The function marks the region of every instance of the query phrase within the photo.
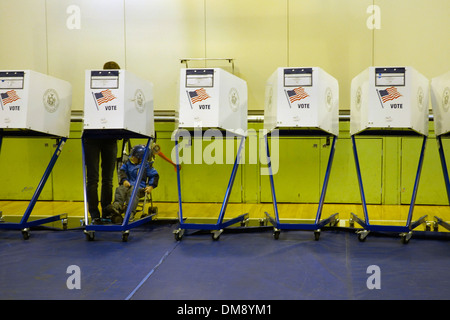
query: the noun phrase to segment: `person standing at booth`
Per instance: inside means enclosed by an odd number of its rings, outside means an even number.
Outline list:
[[[86,180],[86,188],[88,208],[93,224],[101,224],[101,218],[105,218],[104,216],[106,212],[105,208],[112,203],[112,199],[113,177],[116,164],[117,154],[117,138],[99,138],[91,137],[85,139]],[[120,69],[120,66],[114,60],[104,63],[103,70],[116,69]],[[101,189],[100,202],[102,210],[102,217],[98,206],[99,202],[98,191],[99,175],[101,164]]]

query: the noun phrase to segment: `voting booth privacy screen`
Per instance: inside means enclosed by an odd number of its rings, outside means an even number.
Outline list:
[[[446,134],[450,132],[450,115],[449,111],[450,105],[450,71],[440,76],[436,77],[431,80],[431,99],[434,117],[435,129],[435,134],[438,135]]]
[[[0,71],[0,103],[1,107],[0,112],[0,128],[7,129],[24,129],[55,136],[64,137],[68,137],[70,130],[70,122],[72,95],[72,85],[66,81],[62,80],[30,70],[22,70],[20,71]]]
[[[123,129],[146,136],[154,137],[153,96],[153,84],[140,78],[128,71],[124,70],[87,70],[85,74],[85,95],[84,118],[84,129]]]
[[[319,67],[313,67],[311,68],[278,68],[269,78],[266,83],[265,95],[264,126],[270,131],[276,128],[309,128],[320,129],[337,136],[339,131],[338,121],[339,107],[339,90],[338,81]]]
[[[428,135],[428,128],[429,82],[427,78],[411,67],[369,67],[354,78],[351,84],[351,120],[350,133],[353,135],[372,128],[383,129],[409,129],[423,135]]]
[[[179,107],[177,116],[178,128],[220,128],[238,134],[244,134],[247,130],[247,83],[238,77],[219,68],[210,68],[206,69],[181,69],[180,74],[179,103]]]

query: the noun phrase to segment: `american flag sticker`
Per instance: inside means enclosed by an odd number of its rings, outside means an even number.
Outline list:
[[[194,91],[188,91],[188,95],[191,102],[193,104],[207,99],[211,97],[207,94],[205,89],[203,88],[201,88]]]
[[[402,96],[397,90],[395,87],[390,87],[383,90],[377,90],[379,97],[382,101],[382,103],[386,103],[388,101],[394,100]]]
[[[15,90],[10,90],[8,91],[0,94],[1,98],[2,106],[2,110],[3,108],[3,106],[9,103],[11,103],[19,99],[20,99]]]
[[[290,103],[292,103],[296,101],[299,101],[308,97],[310,96],[305,92],[305,91],[303,87],[298,87],[292,90],[285,90],[286,94],[287,97]]]
[[[117,99],[116,98],[109,89],[94,94],[95,98],[99,106],[100,104],[106,103],[115,99]]]
[[[99,106],[104,103],[106,103],[115,99],[117,99],[116,98],[109,89],[105,90],[104,90],[98,93],[92,93],[96,104],[97,109],[98,111],[98,106]]]

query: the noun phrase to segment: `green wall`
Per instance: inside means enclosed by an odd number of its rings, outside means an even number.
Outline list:
[[[371,204],[409,204],[411,197],[422,139],[418,137],[357,137],[357,145],[367,202]],[[330,147],[325,138],[318,137],[304,138],[282,137],[279,143],[279,169],[274,179],[278,202],[314,203],[318,202],[328,159]],[[3,138],[0,160],[2,171],[2,187],[0,191],[0,200],[30,200],[54,151],[55,140],[44,138]],[[81,148],[81,122],[72,122],[70,136],[41,195],[40,200],[83,201],[83,186]],[[245,162],[239,168],[230,199],[231,202],[255,203],[272,202],[271,197],[269,176],[260,174],[260,170],[266,168],[266,164],[251,158],[263,136],[258,133],[263,126],[262,122],[249,123],[249,137],[246,141],[245,154]],[[232,168],[232,164],[194,164],[194,152],[191,157],[192,164],[182,164],[181,176],[182,196],[184,202],[222,202]],[[349,131],[349,122],[341,120],[339,137],[336,144],[335,158],[330,178],[326,199],[327,203],[361,203]],[[432,122],[430,122],[430,134],[427,145],[423,169],[416,204],[447,205],[445,187]],[[154,200],[159,201],[177,201],[177,188],[176,173],[172,165],[157,156],[155,166],[161,177],[159,186],[154,192]],[[175,143],[171,139],[174,126],[174,122],[157,122],[156,126],[158,141],[162,151],[169,158]],[[203,141],[202,150],[211,154],[211,142]],[[229,140],[224,146],[232,144],[236,153],[238,140]],[[202,141],[194,139],[190,148],[193,150]],[[444,140],[444,149],[449,150],[449,142]],[[133,144],[146,142],[143,140],[132,140]],[[223,162],[227,163],[224,150]]]

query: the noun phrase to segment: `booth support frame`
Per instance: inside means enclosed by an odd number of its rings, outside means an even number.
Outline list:
[[[442,141],[442,136],[444,135],[438,135],[436,138],[438,145],[438,149],[440,157],[441,165],[445,184],[446,188],[447,197],[449,205],[450,205],[450,183],[449,172],[448,172],[446,159]],[[434,229],[436,231],[438,231],[438,226],[440,225],[446,229],[450,231],[450,224],[445,221],[439,217],[435,216]]]
[[[44,218],[31,221],[28,221],[36,203],[49,177],[67,139],[65,136],[61,138],[57,138],[59,141],[55,150],[43,175],[27,207],[19,223],[4,222],[3,219],[0,222],[0,229],[21,230],[23,238],[27,241],[30,237],[30,228],[33,227],[60,220],[62,223],[63,230],[67,228],[67,215],[66,213]],[[0,151],[2,145],[3,135],[0,135]]]
[[[186,223],[183,214],[181,188],[180,161],[178,151],[178,135],[176,135],[175,140],[176,163],[178,192],[178,210],[179,228],[173,232],[176,240],[181,241],[186,229],[207,230],[211,231],[213,241],[214,240],[218,240],[224,229],[234,224],[241,222],[241,225],[246,223],[248,220],[248,213],[243,214],[224,222],[224,217],[232,189],[239,165],[241,154],[246,137],[242,134],[237,154],[233,166],[230,177],[222,204],[217,221],[211,224],[205,223]]]
[[[82,142],[83,179],[84,189],[84,210],[85,224],[86,224],[84,232],[87,240],[92,241],[95,239],[95,231],[118,231],[122,232],[122,241],[128,241],[128,237],[131,229],[139,226],[152,220],[155,215],[154,213],[133,222],[129,222],[133,206],[129,205],[128,204],[122,224],[118,225],[112,224],[103,224],[97,225],[88,223],[89,217],[87,201],[86,170],[85,152],[84,143],[86,137],[83,133]],[[152,137],[131,135],[124,133],[113,134],[115,133],[106,135],[110,138],[114,137],[123,138],[125,137],[130,138],[148,138],[144,154],[143,159],[147,159],[150,153]],[[144,171],[145,161],[141,161],[137,179],[133,186],[133,190],[129,201],[135,201],[138,190],[137,188],[142,180]],[[99,134],[99,138],[106,137]],[[96,130],[98,134],[100,130]],[[86,132],[91,130],[85,130]]]
[[[370,223],[365,196],[358,155],[357,150],[355,135],[351,135],[352,142],[352,146],[354,157],[357,174],[358,183],[359,187],[364,216],[364,220],[360,218],[355,214],[351,212],[350,226],[353,226],[355,221],[364,229],[357,231],[359,241],[365,241],[366,238],[371,231],[380,232],[388,232],[399,233],[403,243],[408,243],[412,236],[412,230],[419,226],[421,224],[426,222],[427,215],[421,217],[416,221],[412,222],[412,218],[417,194],[420,177],[423,165],[427,136],[424,135],[419,159],[418,168],[416,174],[407,220],[405,226],[389,225],[374,225]]]
[[[265,211],[266,221],[269,221],[274,227],[274,231],[273,233],[274,239],[278,239],[280,234],[281,230],[295,230],[314,231],[315,240],[319,240],[321,230],[324,226],[329,225],[335,226],[339,222],[338,213],[336,213],[327,218],[321,220],[322,212],[330,175],[335,152],[335,144],[338,136],[333,135],[330,152],[323,184],[314,223],[310,224],[304,223],[281,223],[280,220],[278,210],[278,204],[276,199],[276,195],[273,176],[270,153],[268,141],[268,134],[265,135],[266,154],[268,162],[269,177],[271,186],[271,191],[275,216],[275,220],[271,215]],[[305,134],[299,134],[299,136],[305,136]],[[319,134],[323,135],[322,130]]]

